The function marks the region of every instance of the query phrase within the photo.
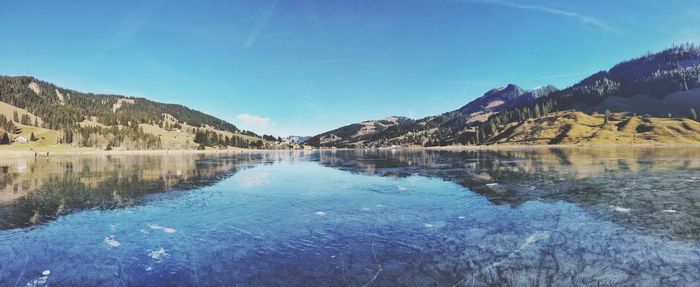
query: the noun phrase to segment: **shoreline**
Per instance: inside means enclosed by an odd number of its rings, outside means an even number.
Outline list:
[[[540,149],[580,149],[605,148],[700,148],[700,144],[611,144],[589,145],[495,145],[473,146],[414,147],[378,148],[375,150],[405,150],[409,151],[413,150],[456,151],[487,150],[517,150]],[[78,148],[63,150],[49,150],[49,156],[74,156],[97,155],[152,155],[201,154],[230,154],[253,153],[278,152],[319,151],[358,150],[365,150],[362,148],[340,148],[334,149],[326,148],[307,150],[272,150],[250,149],[233,149],[219,150],[215,149],[203,150],[114,150],[108,151],[96,149],[91,149]],[[5,159],[33,157],[36,152],[29,150],[24,151],[8,149],[0,149],[0,159]],[[45,157],[47,151],[37,151],[37,157]]]
[[[533,149],[550,149],[554,148],[565,149],[580,149],[603,148],[700,148],[700,144],[693,144],[679,143],[677,144],[661,143],[655,144],[606,144],[584,145],[569,144],[559,145],[495,145],[473,146],[455,146],[433,147],[426,147],[421,149],[440,150],[510,150]]]
[[[239,149],[215,150],[214,149],[208,150],[113,150],[109,151],[94,149],[71,149],[58,151],[54,150],[49,150],[49,157],[54,156],[75,156],[98,155],[154,155],[201,154],[232,154],[254,152],[263,152],[271,150]],[[0,159],[22,158],[29,157],[34,157],[35,151],[4,150],[0,149]],[[45,158],[47,151],[38,150],[37,153],[37,158]]]

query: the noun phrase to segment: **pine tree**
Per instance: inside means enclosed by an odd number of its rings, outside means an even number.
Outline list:
[[[35,141],[38,139],[34,136],[36,135],[32,132],[30,136],[30,141]]]
[[[0,144],[9,144],[10,142],[9,136],[7,132],[3,132],[2,136],[0,136]]]
[[[604,125],[608,125],[610,116],[610,112],[609,110],[605,110],[604,117]]]

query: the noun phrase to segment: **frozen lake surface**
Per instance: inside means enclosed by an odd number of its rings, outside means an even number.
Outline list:
[[[530,149],[495,151],[414,151],[380,150],[246,153],[221,155],[91,156],[4,160],[0,164],[0,286],[146,286],[355,286],[614,285],[677,286],[700,285],[700,148],[608,148],[594,149]]]

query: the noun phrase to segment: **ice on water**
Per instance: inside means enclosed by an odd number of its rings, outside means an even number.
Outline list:
[[[503,151],[334,151],[253,153],[222,156],[204,155],[187,159],[162,157],[114,158],[106,173],[95,166],[105,160],[53,159],[52,171],[73,166],[64,173],[54,174],[43,183],[46,187],[16,195],[22,199],[0,207],[2,214],[12,215],[0,219],[0,285],[150,285],[225,286],[234,282],[242,286],[394,286],[581,285],[651,285],[692,286],[700,283],[700,211],[693,205],[700,200],[700,190],[695,179],[700,171],[700,151],[664,149],[587,152],[582,149]],[[119,182],[127,187],[115,192],[113,169],[126,168]],[[80,169],[96,182],[82,183],[71,169],[83,165]],[[23,174],[42,168],[29,164]]]
[[[113,235],[109,235],[111,236],[105,237],[104,242],[106,244],[111,247],[115,248],[121,246],[121,243],[114,238],[115,236]]]

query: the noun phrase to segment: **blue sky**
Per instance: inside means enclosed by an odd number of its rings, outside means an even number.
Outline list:
[[[456,109],[492,88],[513,82],[527,89],[549,84],[563,88],[596,71],[609,68],[617,62],[669,47],[674,43],[700,41],[700,1],[529,1],[525,0],[365,1],[300,0],[292,1],[19,1],[7,1],[0,5],[0,74],[34,76],[68,88],[89,92],[112,93],[182,104],[220,117],[245,129],[282,136],[294,134],[311,135],[351,123],[394,115],[418,118]]]

